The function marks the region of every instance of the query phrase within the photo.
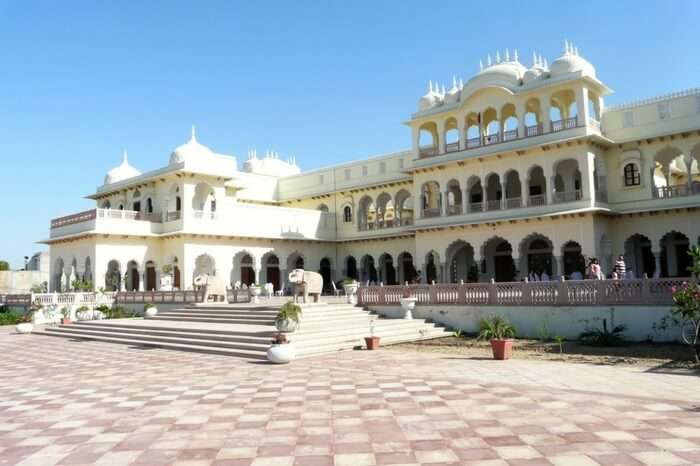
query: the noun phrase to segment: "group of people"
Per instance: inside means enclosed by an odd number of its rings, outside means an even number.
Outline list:
[[[613,271],[611,273],[610,278],[615,279],[621,279],[634,278],[634,274],[631,270],[627,271],[624,255],[619,255],[613,267]],[[589,279],[600,280],[604,280],[606,277],[602,270],[598,258],[591,258],[586,271],[586,277]],[[572,274],[571,280],[582,279],[582,277],[576,277]],[[581,273],[575,272],[579,275]]]

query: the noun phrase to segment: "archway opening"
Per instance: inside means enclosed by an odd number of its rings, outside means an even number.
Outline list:
[[[396,271],[394,265],[392,256],[386,253],[379,257],[380,271],[379,281],[387,285],[397,285],[396,275]]]
[[[688,237],[681,233],[673,231],[663,236],[660,242],[661,252],[661,275],[664,277],[687,277],[692,274],[688,268],[692,266],[692,259],[688,252],[690,249],[690,245]]]
[[[107,272],[105,275],[105,290],[110,292],[119,291],[121,288],[121,284],[122,276],[120,267],[120,263],[116,260],[111,260],[108,264],[107,268]]]
[[[320,260],[319,272],[323,279],[323,292],[326,293],[330,292],[332,289],[331,280],[332,282],[331,264],[330,260],[325,257]]]
[[[145,289],[148,291],[155,291],[157,287],[157,275],[155,263],[152,261],[147,261],[145,268]]]
[[[563,272],[565,277],[569,279],[583,279],[585,274],[585,259],[582,253],[582,248],[577,242],[569,241],[562,246],[562,253],[564,270]]]
[[[266,283],[270,283],[273,285],[273,289],[277,290],[281,289],[280,274],[279,263],[279,259],[275,254],[271,254],[266,257],[265,263],[265,267]]]
[[[646,274],[647,277],[654,277],[656,274],[656,268],[655,257],[652,251],[652,244],[648,237],[640,234],[634,234],[627,239],[624,244],[626,268],[626,270],[631,270],[636,278],[642,278]],[[609,273],[612,271],[606,271]]]

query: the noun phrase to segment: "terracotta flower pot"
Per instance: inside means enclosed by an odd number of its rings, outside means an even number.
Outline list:
[[[366,345],[368,350],[375,350],[379,348],[380,341],[380,337],[373,336],[371,337],[365,337],[365,339]]]
[[[510,358],[512,354],[513,340],[498,340],[494,339],[490,341],[492,348],[493,355],[494,359],[499,360],[506,360]]]
[[[71,320],[70,317],[62,317],[61,322],[62,325],[66,325],[71,324]]]

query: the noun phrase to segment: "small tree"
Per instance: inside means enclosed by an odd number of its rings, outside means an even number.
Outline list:
[[[689,269],[694,279],[694,282],[684,282],[680,288],[673,288],[673,298],[675,305],[671,311],[676,321],[680,321],[682,338],[685,343],[692,346],[694,350],[694,355],[696,362],[700,362],[700,356],[698,353],[698,339],[700,331],[700,246],[697,246],[688,252],[692,259],[692,264]]]
[[[3,260],[0,260],[0,271],[6,271],[10,270],[10,266],[8,262]]]

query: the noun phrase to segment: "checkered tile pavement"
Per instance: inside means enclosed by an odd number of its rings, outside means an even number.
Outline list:
[[[30,335],[16,335],[0,330],[0,350],[4,358],[0,372],[0,465],[251,465],[255,466],[492,465],[657,465],[700,464],[700,407],[700,384],[696,377],[650,373],[637,370],[546,362],[473,360],[391,350],[352,352],[302,360],[281,367],[222,356],[179,352]]]

